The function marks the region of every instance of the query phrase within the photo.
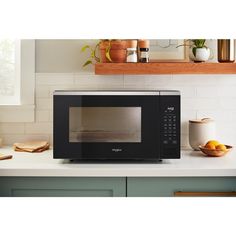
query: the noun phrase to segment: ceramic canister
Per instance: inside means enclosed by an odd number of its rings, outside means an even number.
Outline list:
[[[215,121],[209,118],[202,118],[204,119],[194,120],[189,120],[189,143],[191,147],[195,150],[199,150],[199,145],[205,145],[209,140],[213,140],[216,139],[216,134]]]

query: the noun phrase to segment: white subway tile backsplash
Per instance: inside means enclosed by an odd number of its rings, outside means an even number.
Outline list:
[[[202,85],[206,86],[207,85],[216,85],[219,79],[217,76],[218,75],[173,75],[172,79],[172,85],[179,85],[184,86],[189,85],[189,87],[198,85],[202,86]]]
[[[159,89],[160,87],[164,87],[168,88],[169,85],[170,87],[172,76],[170,75],[148,75],[150,76],[145,76],[145,88],[148,89]]]
[[[164,88],[168,88],[169,85],[170,87],[172,75],[152,75],[146,76],[148,75],[125,75],[124,78],[124,88],[127,89],[143,89],[152,90]]]
[[[219,97],[218,109],[227,109],[236,110],[236,97],[228,97],[230,98],[221,97],[220,99]]]
[[[53,111],[51,110],[49,110],[49,121],[52,122],[53,122]]]
[[[216,81],[219,86],[223,86],[228,85],[226,86],[236,85],[236,75],[232,75],[234,74],[230,75],[215,75]]]
[[[236,97],[236,85],[232,85],[230,86],[219,86],[218,89],[218,96],[223,97]]]
[[[181,137],[181,147],[188,148],[190,147],[189,142],[189,138],[188,134],[182,134]]]
[[[219,96],[219,88],[215,86],[206,86],[202,87],[197,87],[196,89],[196,93],[197,97],[204,98],[214,98]]]
[[[0,123],[0,137],[3,134],[24,134],[24,123]]]
[[[36,122],[49,122],[50,120],[50,111],[48,110],[37,110],[36,113]]]
[[[102,89],[106,90],[107,89],[123,89],[124,87],[124,80],[123,75],[111,76],[90,75],[81,75],[77,74],[76,76],[75,74],[75,85],[77,89],[90,89],[94,90],[98,89],[102,90]]]
[[[36,120],[32,123],[0,123],[0,136],[3,137],[6,144],[12,144],[17,141],[36,140],[46,140],[52,142],[52,123],[53,119],[52,104],[53,91],[58,89],[63,90],[82,89],[95,90],[110,89],[114,90],[145,89],[149,90],[156,89],[172,89],[181,91],[181,145],[184,147],[189,147],[188,138],[188,121],[192,119],[208,117],[215,119],[219,141],[231,144],[236,144],[236,128],[235,124],[236,116],[236,75],[124,75],[110,76],[95,75],[92,73],[36,73],[36,112],[35,110]]]
[[[187,86],[175,86],[171,85],[167,87],[164,89],[173,90],[179,90],[182,98],[191,98],[196,96],[196,89],[195,87]]]
[[[145,89],[145,76],[135,75],[125,75],[124,78],[124,88],[127,89],[132,89],[137,90],[141,89],[139,90]]]
[[[222,122],[218,122],[217,125],[217,137],[220,142],[230,145],[236,145],[236,126],[235,122],[230,123]]]
[[[181,103],[183,111],[186,109],[193,109],[197,110],[204,109],[219,109],[219,99],[217,98],[201,98],[195,97],[197,98],[183,98],[181,99]]]
[[[40,73],[36,74],[36,85],[49,85],[62,84],[66,85],[75,83],[74,82],[74,74],[72,73]]]
[[[204,109],[197,111],[197,118],[200,119],[209,117],[210,118],[214,119],[217,123],[220,122],[235,122],[236,118],[236,110],[224,110],[222,111],[221,109],[215,110],[210,110],[212,109],[206,110],[202,110]]]
[[[80,89],[75,85],[51,85],[47,88],[49,88],[49,98],[52,99],[53,97],[53,92],[56,90],[73,90]]]
[[[35,89],[36,93],[36,98],[48,98],[49,96],[49,86],[47,85],[39,85],[37,86],[36,87],[36,91]]]
[[[49,135],[42,135],[26,134],[21,134],[23,135],[17,134],[5,134],[7,135],[2,135],[0,136],[4,139],[3,140],[4,145],[12,145],[17,142],[21,142],[32,141],[37,140],[50,141],[50,139]]]
[[[52,97],[50,98],[36,98],[36,107],[37,107],[36,109],[44,110],[48,110],[52,109],[53,105],[52,104],[53,102]]]
[[[52,132],[52,123],[50,122],[46,123],[31,123],[25,124],[25,133],[28,134],[51,134]]]
[[[185,110],[181,109],[181,121],[186,121],[193,120],[197,118],[197,114],[196,110],[187,110],[187,109]]]
[[[189,133],[188,130],[188,126],[189,128],[188,123],[190,122],[186,121],[181,121],[181,134],[188,134]]]

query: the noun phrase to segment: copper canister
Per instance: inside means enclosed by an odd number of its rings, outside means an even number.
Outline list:
[[[219,39],[217,40],[218,52],[218,61],[221,62],[234,62],[235,60],[235,49],[234,40],[232,39]]]

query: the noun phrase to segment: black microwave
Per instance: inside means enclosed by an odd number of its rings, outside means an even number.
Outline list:
[[[158,161],[162,159],[173,159],[180,158],[180,92],[172,90],[164,91],[94,91],[74,91],[56,90],[53,95],[53,142],[54,146],[53,153],[53,157],[57,159],[64,159],[77,160],[82,162],[113,161],[143,161]]]

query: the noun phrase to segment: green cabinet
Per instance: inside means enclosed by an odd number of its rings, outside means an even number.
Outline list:
[[[113,177],[109,178],[97,177],[79,177],[81,178],[73,177],[10,177],[0,177],[0,196],[27,197],[79,197],[122,197],[126,196],[126,178],[119,178]]]
[[[236,177],[129,177],[127,180],[127,196],[134,197],[169,197],[174,196],[176,192],[199,194],[197,193],[202,193],[206,195],[218,192],[223,193],[227,193],[231,194],[231,193],[236,191]]]
[[[229,196],[236,195],[236,177],[126,177],[48,177],[0,177],[0,196],[27,197],[126,197],[124,196],[133,197],[168,197],[175,196],[177,191],[181,195],[188,193],[203,194],[208,195],[209,193],[220,194],[230,193]]]

